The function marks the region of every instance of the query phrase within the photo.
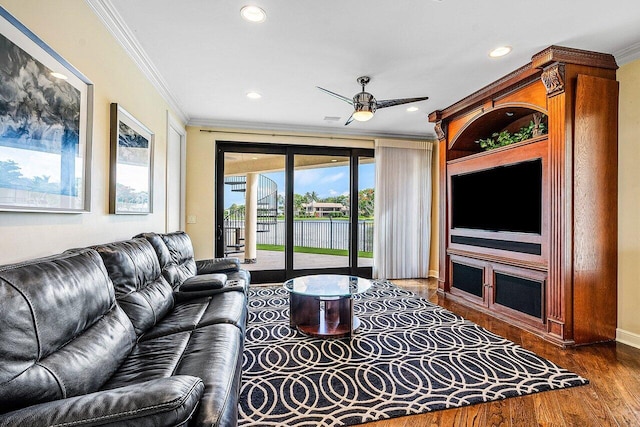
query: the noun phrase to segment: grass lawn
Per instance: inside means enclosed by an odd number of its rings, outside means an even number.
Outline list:
[[[334,249],[317,248],[296,246],[294,248],[294,252],[301,253],[308,253],[321,254],[341,256],[348,256],[348,250]],[[257,250],[277,251],[284,252],[284,245],[279,245],[257,244]],[[373,253],[371,252],[358,251],[358,257],[363,258],[373,258]]]

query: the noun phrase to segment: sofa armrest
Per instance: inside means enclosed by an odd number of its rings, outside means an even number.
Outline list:
[[[204,392],[204,384],[200,378],[182,375],[148,381],[119,388],[111,389],[35,405],[0,415],[0,425],[5,426],[47,425],[52,426],[116,425],[123,426],[172,426],[181,425],[191,418]]]
[[[212,274],[201,274],[187,278],[179,287],[179,291],[184,292],[190,292],[214,289],[220,289],[224,287],[227,282],[227,275],[220,273],[214,273]]]
[[[226,292],[245,292],[245,287],[241,285],[236,285],[232,286],[226,286],[222,288],[218,289],[212,289],[197,291],[192,291],[182,292],[178,290],[173,292],[174,300],[177,302],[181,302],[194,299],[214,296],[215,295]]]
[[[222,273],[238,271],[240,268],[240,263],[238,258],[214,258],[216,259],[197,260],[196,263],[197,275],[204,274],[218,273]]]

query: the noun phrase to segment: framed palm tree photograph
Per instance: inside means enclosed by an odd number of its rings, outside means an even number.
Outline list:
[[[110,174],[110,214],[145,214],[152,213],[153,146],[154,133],[118,104],[111,103],[111,151]]]

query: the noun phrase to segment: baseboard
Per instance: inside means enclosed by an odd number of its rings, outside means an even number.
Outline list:
[[[429,270],[428,275],[428,277],[438,278],[439,276],[439,272],[436,270]]]
[[[616,331],[616,341],[640,349],[640,334],[638,334],[620,329],[619,327]]]

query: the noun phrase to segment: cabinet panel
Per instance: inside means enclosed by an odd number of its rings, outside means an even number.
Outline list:
[[[491,266],[491,279],[490,283],[492,292],[490,300],[490,307],[494,310],[514,317],[525,323],[541,328],[545,322],[545,292],[547,277],[545,272],[537,271],[516,267],[496,264]]]
[[[452,256],[451,259],[451,266],[450,270],[451,274],[450,282],[451,286],[451,293],[470,300],[478,304],[486,305],[485,291],[486,277],[486,263],[474,259],[470,259]]]
[[[542,328],[545,321],[545,289],[547,277],[546,272],[496,263],[491,261],[455,255],[451,255],[450,274],[451,294],[457,296],[515,320],[519,322]]]
[[[500,273],[496,273],[494,277],[494,303],[507,307],[534,317],[542,319],[542,296],[544,283],[523,278]]]
[[[576,109],[574,155],[575,172],[574,177],[574,249],[573,260],[575,268],[574,279],[574,338],[577,343],[603,341],[615,335],[617,323],[617,295],[615,281],[603,278],[615,278],[617,269],[617,217],[618,195],[617,180],[609,178],[618,176],[617,163],[617,129],[618,81],[578,74],[576,93]]]

